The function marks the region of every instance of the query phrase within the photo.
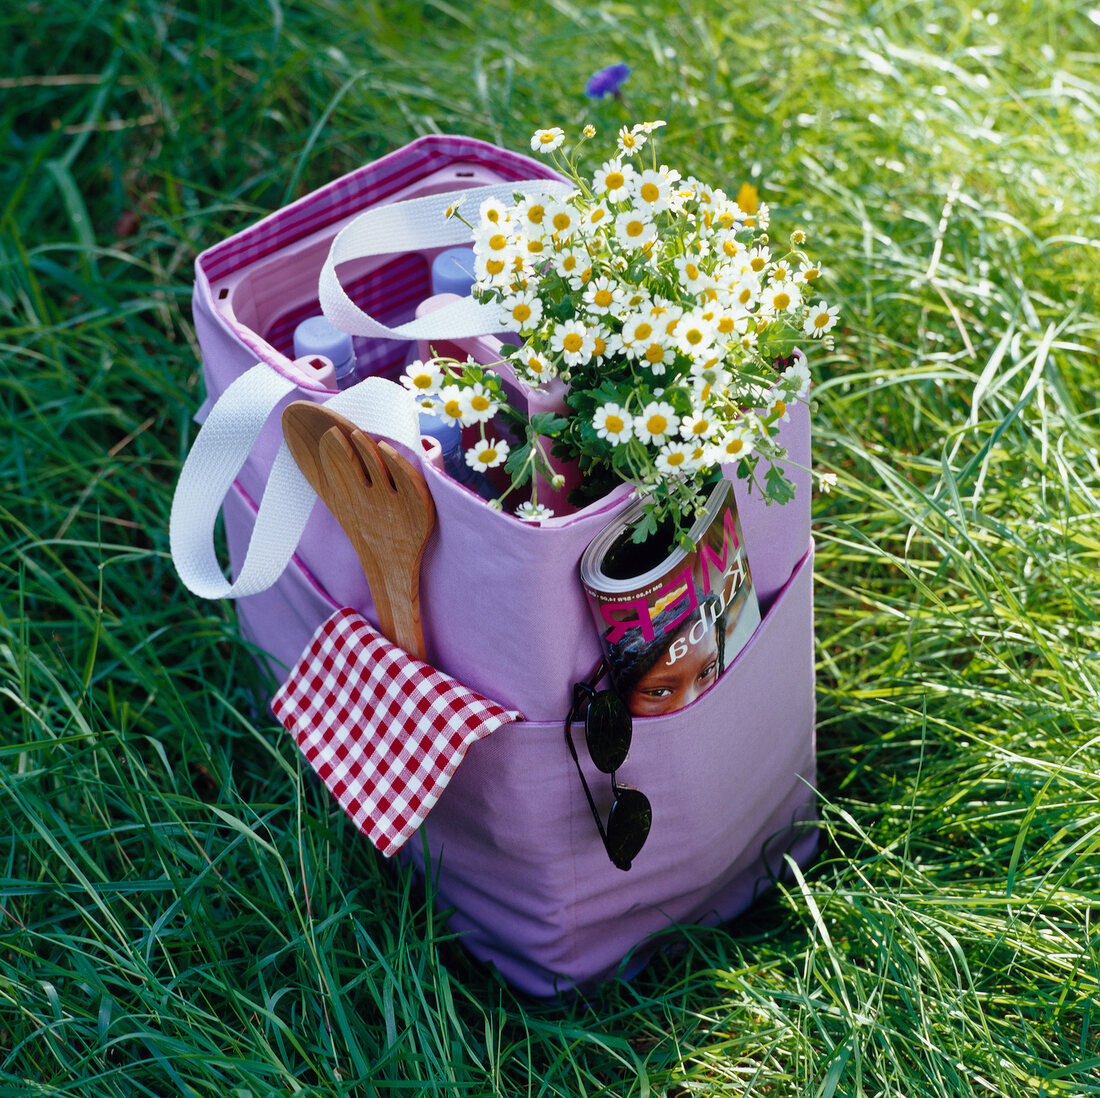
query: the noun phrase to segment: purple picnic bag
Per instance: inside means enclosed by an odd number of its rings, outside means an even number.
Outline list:
[[[436,901],[465,946],[523,992],[541,996],[588,990],[616,974],[631,976],[676,925],[718,925],[741,912],[786,869],[786,858],[805,866],[814,854],[815,719],[808,408],[793,406],[781,428],[796,498],[769,508],[735,479],[743,539],[761,609],[762,623],[709,691],[675,714],[634,718],[631,748],[616,780],[643,791],[652,804],[652,831],[627,873],[610,864],[563,734],[575,684],[588,678],[602,651],[577,570],[585,546],[630,502],[628,485],[572,513],[530,524],[495,509],[428,458],[411,394],[395,381],[418,341],[453,346],[491,363],[490,323],[471,299],[417,318],[417,307],[430,293],[430,262],[441,250],[470,241],[468,228],[442,211],[467,189],[474,211],[481,195],[564,186],[547,165],[470,138],[430,135],[334,181],[200,254],[196,262],[194,318],[203,358],[207,401],[196,418],[203,424],[181,473],[172,508],[171,551],[184,584],[204,598],[235,598],[241,629],[279,681],[287,680],[323,625],[347,607],[377,626],[370,590],[347,536],[301,477],[282,440],[280,413],[293,400],[324,402],[369,433],[385,438],[423,473],[434,502],[437,522],[421,563],[421,600],[427,665],[517,715],[464,748],[416,835],[397,855],[434,880]],[[323,310],[332,323],[353,334],[364,380],[337,394],[293,357],[292,334],[299,321]],[[606,813],[611,785],[582,750],[580,766]],[[222,574],[214,531],[221,511],[232,579]],[[344,775],[375,765],[366,752],[343,760]]]

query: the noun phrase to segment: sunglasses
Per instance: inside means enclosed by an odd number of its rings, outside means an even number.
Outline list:
[[[618,784],[614,773],[626,760],[632,737],[632,719],[624,701],[611,690],[596,691],[594,687],[604,670],[602,663],[590,681],[574,684],[573,702],[565,723],[565,738],[606,851],[612,863],[619,869],[630,870],[633,859],[645,843],[651,824],[651,806],[647,797],[635,788]],[[610,775],[614,800],[605,826],[581,767],[572,736],[572,724],[583,719],[585,740],[592,762],[602,772]]]

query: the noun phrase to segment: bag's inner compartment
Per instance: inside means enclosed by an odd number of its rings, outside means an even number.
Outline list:
[[[298,232],[276,225],[271,232],[277,237],[266,244],[262,237],[249,242],[249,253],[266,253],[215,279],[211,286],[216,306],[230,325],[260,338],[281,354],[293,360],[293,334],[300,321],[319,314],[318,285],[320,274],[336,234],[364,210],[360,209],[311,231],[309,222]],[[339,274],[346,293],[359,308],[391,328],[414,319],[417,306],[431,295],[431,263],[444,248],[436,248],[368,258],[341,264]],[[386,197],[386,203],[506,181],[500,174],[480,164],[459,161],[410,184]],[[352,338],[359,376],[394,376],[417,354],[415,341]]]

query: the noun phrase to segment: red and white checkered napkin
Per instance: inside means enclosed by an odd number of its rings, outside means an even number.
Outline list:
[[[415,658],[384,638],[356,611],[343,608],[319,628],[293,672],[272,701],[273,710],[349,817],[385,856],[394,854],[424,821],[471,745],[504,724],[524,717],[484,697]]]

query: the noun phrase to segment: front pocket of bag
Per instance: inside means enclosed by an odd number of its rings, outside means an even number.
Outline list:
[[[809,816],[815,776],[812,586],[812,549],[775,599],[753,637],[710,691],[679,713],[635,719],[630,755],[616,777],[647,794],[653,809],[650,835],[629,872],[614,868],[606,854],[564,738],[564,721],[508,724],[472,748],[425,825],[441,906],[457,908],[452,926],[469,933],[471,949],[516,976],[535,968],[583,979],[616,964],[634,944],[672,922],[731,916],[750,903],[757,881],[780,867],[783,852],[798,836],[791,823]],[[585,775],[604,819],[612,802],[610,778],[591,765],[579,727],[573,731]]]

